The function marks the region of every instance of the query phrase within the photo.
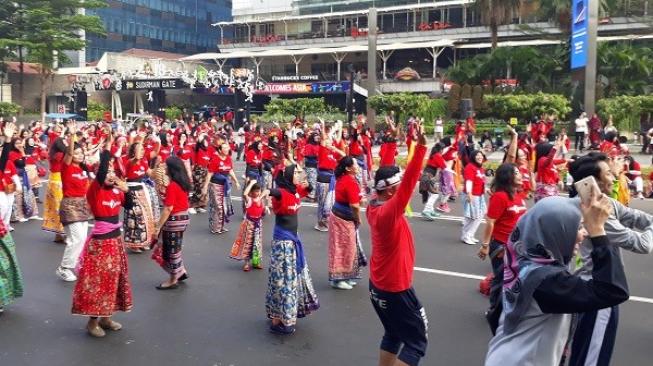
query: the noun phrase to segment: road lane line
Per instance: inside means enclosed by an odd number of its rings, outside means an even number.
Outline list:
[[[441,270],[419,267],[414,267],[414,270],[417,271],[447,276],[454,277],[469,279],[477,280],[481,280],[485,278],[485,276],[478,275],[458,272],[449,271]],[[636,296],[630,296],[629,301],[645,303],[653,304],[653,298],[649,298]]]

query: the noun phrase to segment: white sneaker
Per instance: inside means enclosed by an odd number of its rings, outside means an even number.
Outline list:
[[[64,281],[69,282],[73,282],[77,280],[77,278],[75,274],[69,269],[64,268],[62,267],[58,267],[56,271],[56,275],[61,279]]]
[[[188,213],[193,215],[197,213],[198,212],[194,209],[196,208],[189,208],[188,211]]]
[[[207,211],[207,210],[203,208],[199,208],[198,207],[197,212],[202,213],[206,213]]]
[[[432,215],[432,212],[430,211],[422,211],[422,213],[421,214],[423,219],[430,221],[434,221],[434,218],[430,215]]]
[[[473,242],[471,238],[461,237],[461,241],[465,244],[470,245],[474,245],[477,244]]]
[[[13,227],[9,226],[8,230],[10,231],[8,232],[13,232],[15,229]]]
[[[315,225],[314,229],[321,232],[327,232],[328,230],[328,228],[322,227],[318,224],[316,225]]]
[[[469,238],[476,244],[477,244],[481,241],[473,237]]]
[[[639,194],[638,192],[637,198],[639,198],[641,200],[645,199],[644,198],[643,194],[640,192]]]
[[[345,290],[349,290],[353,289],[353,287],[345,281],[332,281],[331,284],[332,287],[338,289]]]
[[[352,287],[357,285],[357,282],[353,280],[347,280],[347,282],[351,287],[352,285]]]
[[[28,221],[28,219],[26,218],[21,218],[17,220],[19,221],[17,222],[23,223]]]
[[[28,219],[31,220],[43,221],[43,218],[39,216],[33,216]]]

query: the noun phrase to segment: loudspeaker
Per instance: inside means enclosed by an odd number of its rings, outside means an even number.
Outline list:
[[[460,112],[461,110],[461,118],[466,118],[471,116],[473,112],[473,100],[471,99],[461,99]]]
[[[78,91],[75,93],[74,104],[74,109],[75,113],[82,117],[82,120],[86,121],[87,119],[87,93],[84,91]]]

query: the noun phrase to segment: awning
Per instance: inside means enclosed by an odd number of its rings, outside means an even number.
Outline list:
[[[553,45],[564,43],[562,40],[553,40],[538,39],[534,40],[512,41],[497,42],[498,47],[534,46]],[[612,36],[597,36],[597,42],[604,42],[628,40],[653,39],[653,34],[646,35],[634,35]],[[457,44],[454,48],[463,49],[472,49],[491,48],[491,43],[487,42],[482,43],[464,44]]]
[[[345,53],[356,52],[366,52],[368,49],[367,45],[351,45],[353,46],[337,47],[305,48],[303,49],[272,49],[260,51],[239,51],[220,53],[203,53],[182,58],[182,61],[212,60],[225,59],[253,58],[255,57],[269,57],[292,56],[319,54]],[[443,47],[451,47],[455,43],[451,40],[441,39],[443,40],[421,42],[401,43],[382,44],[377,47],[379,51],[422,48]]]

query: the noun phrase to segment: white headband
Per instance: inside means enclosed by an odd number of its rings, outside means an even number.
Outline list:
[[[384,190],[388,188],[392,187],[400,183],[402,178],[402,172],[399,172],[394,175],[388,178],[378,181],[375,185],[375,189],[378,190]]]

